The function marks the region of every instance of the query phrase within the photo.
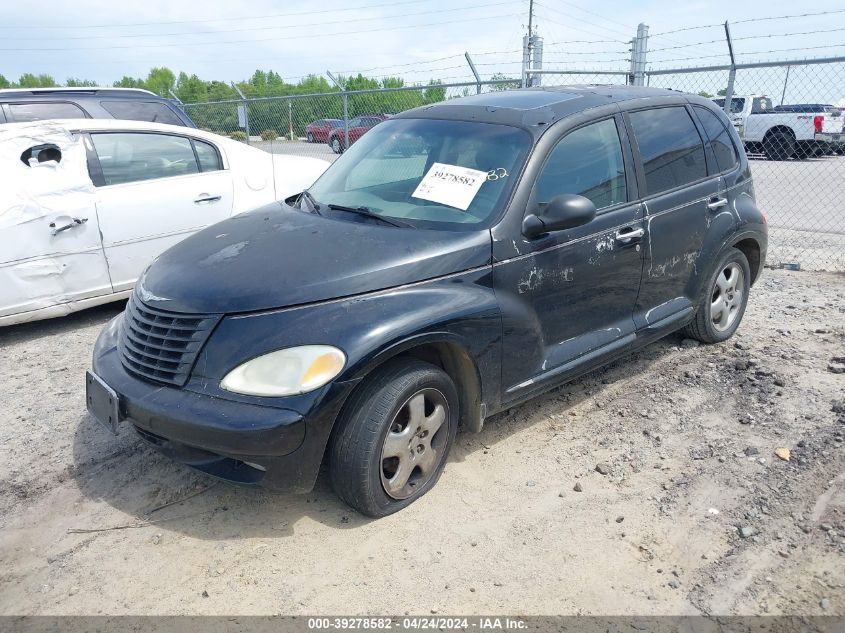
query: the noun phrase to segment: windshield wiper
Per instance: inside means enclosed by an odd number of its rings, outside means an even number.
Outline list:
[[[303,199],[307,200],[312,209],[312,213],[319,215],[323,215],[320,212],[320,204],[316,200],[312,194],[306,189],[302,191],[299,198],[300,202]],[[300,206],[301,209],[301,203]]]
[[[327,204],[328,209],[343,211],[377,219],[385,223],[396,227],[405,228],[416,228],[413,224],[379,214],[373,211],[368,207],[364,206],[352,207],[335,204]]]

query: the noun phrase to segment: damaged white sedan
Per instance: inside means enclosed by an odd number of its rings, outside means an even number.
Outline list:
[[[227,138],[199,130],[161,124],[114,120],[72,120],[0,125],[0,173],[4,178],[0,193],[0,326],[59,316],[128,296],[140,274],[159,253],[196,231],[238,213],[286,198],[310,186],[330,163],[312,158],[274,155]]]

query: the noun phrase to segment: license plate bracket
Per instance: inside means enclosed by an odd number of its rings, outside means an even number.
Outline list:
[[[119,402],[119,395],[98,376],[90,371],[86,371],[86,402],[89,413],[115,435],[119,434],[117,428],[120,421]]]

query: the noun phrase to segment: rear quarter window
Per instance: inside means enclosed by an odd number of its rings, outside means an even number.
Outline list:
[[[673,106],[639,111],[630,113],[630,120],[642,160],[645,174],[647,195],[652,195],[688,184],[705,178],[707,174],[704,146],[696,127],[684,106]]]
[[[149,102],[129,100],[122,101],[101,101],[100,105],[116,119],[131,120],[161,123],[175,125],[185,125],[167,105],[160,102]]]
[[[696,106],[695,110],[709,140],[720,172],[731,170],[738,162],[737,154],[729,133],[722,121],[711,111],[707,108]]]

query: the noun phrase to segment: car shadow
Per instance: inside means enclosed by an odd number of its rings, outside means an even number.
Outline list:
[[[171,530],[197,539],[220,541],[250,537],[276,538],[293,536],[295,523],[306,518],[337,529],[353,529],[367,524],[373,520],[362,516],[338,499],[332,491],[324,463],[313,491],[307,494],[277,493],[222,482],[167,459],[142,441],[127,423],[122,426],[117,438],[87,414],[80,417],[73,443],[75,483],[84,497],[109,505],[132,518],[118,520],[119,525],[153,520],[163,530]],[[605,389],[635,373],[647,372],[648,366],[676,350],[682,337],[672,335],[580,378],[487,419],[482,433],[461,432],[450,454],[449,463],[462,461],[477,451],[488,450],[511,435],[547,421],[544,410],[552,405],[559,415],[588,399],[601,397]],[[100,529],[112,525],[85,526]]]
[[[7,344],[22,342],[64,334],[70,334],[83,328],[91,326],[102,325],[125,309],[126,300],[123,299],[69,314],[65,316],[0,327],[0,346]]]

